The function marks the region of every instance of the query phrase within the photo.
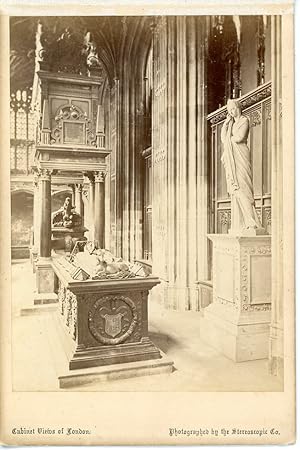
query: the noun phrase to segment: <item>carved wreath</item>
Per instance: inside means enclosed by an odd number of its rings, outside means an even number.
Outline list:
[[[138,314],[136,305],[130,298],[122,295],[116,296],[105,296],[97,300],[89,312],[88,317],[88,323],[89,329],[94,338],[99,342],[106,345],[116,345],[125,342],[132,334],[138,322]],[[120,335],[112,338],[104,336],[103,323],[99,323],[99,316],[104,318],[106,312],[112,312],[106,305],[116,301],[118,301],[122,304],[117,308],[118,312],[122,310],[122,315],[127,316],[128,325],[124,327],[124,325],[120,331]],[[128,315],[129,310],[133,316],[129,322]]]

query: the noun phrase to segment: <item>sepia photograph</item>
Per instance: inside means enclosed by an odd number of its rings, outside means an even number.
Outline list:
[[[67,394],[108,395],[131,393],[164,394],[211,395],[243,395],[249,393],[256,398],[291,393],[285,425],[291,439],[294,421],[294,330],[294,203],[293,18],[292,14],[264,11],[210,9],[210,13],[142,13],[98,13],[61,13],[58,8],[27,13],[17,11],[7,17],[9,72],[9,118],[9,177],[7,181],[10,213],[9,238],[10,305],[4,321],[10,322],[10,388],[13,395],[51,393],[58,405]],[[181,427],[173,421],[166,429],[166,442],[163,437],[157,443],[191,444],[214,443],[217,436],[229,435],[227,443],[240,443],[240,439],[250,439],[249,443],[282,442],[284,432],[269,422],[261,428],[233,424],[222,432],[205,427]],[[18,421],[9,431],[12,440],[29,435],[58,435],[58,428]],[[89,441],[90,427],[70,427],[61,433]],[[124,442],[135,442],[130,432]],[[155,443],[148,434],[143,443]],[[112,437],[109,443],[117,445],[121,441]]]

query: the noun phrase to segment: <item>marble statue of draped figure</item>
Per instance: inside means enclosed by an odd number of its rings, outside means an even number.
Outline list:
[[[249,121],[247,117],[242,115],[240,103],[236,100],[229,100],[227,104],[228,114],[221,131],[221,140],[224,147],[224,151],[221,159],[226,173],[227,190],[231,198],[231,228],[228,233],[237,235],[262,233],[263,229],[256,212],[254,199],[250,155],[250,151],[247,142],[249,131]]]

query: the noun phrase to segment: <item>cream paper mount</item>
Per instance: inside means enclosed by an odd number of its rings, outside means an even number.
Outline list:
[[[261,1],[250,4],[243,0],[236,4],[221,1],[150,4],[145,2],[93,2],[87,5],[71,4],[1,2],[1,59],[0,96],[1,220],[1,442],[5,445],[199,445],[291,444],[295,442],[295,319],[294,296],[294,21],[293,2]],[[233,223],[244,218],[237,208],[233,219],[222,158],[221,129],[229,112],[225,105],[230,98],[239,101],[248,133],[239,143],[239,128],[228,134],[233,162],[239,161],[246,187],[246,203],[235,196],[235,206],[247,205],[263,233],[228,232]],[[143,277],[92,279],[80,264],[72,272],[66,258],[82,234],[88,241],[142,270]],[[84,223],[80,236],[71,235],[66,226],[54,246],[51,213],[59,210],[67,196]],[[95,264],[112,272],[111,262],[99,260],[94,253]]]

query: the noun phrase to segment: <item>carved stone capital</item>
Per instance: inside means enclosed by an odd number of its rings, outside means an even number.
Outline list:
[[[86,177],[86,183],[93,184],[94,184],[95,181],[94,176],[94,172],[84,172],[84,176]]]
[[[40,168],[42,169],[39,169],[39,176],[41,181],[51,181],[51,176],[53,172],[53,170],[48,169],[44,168]]]
[[[83,190],[82,184],[76,184],[75,186],[76,190],[78,193],[82,193],[82,188]]]
[[[98,172],[94,172],[95,182],[100,182],[104,183],[106,175],[106,172],[104,171],[96,171]]]
[[[34,188],[37,188],[38,187],[39,177],[40,174],[38,168],[36,167],[32,167],[31,172],[33,175],[33,184]]]

